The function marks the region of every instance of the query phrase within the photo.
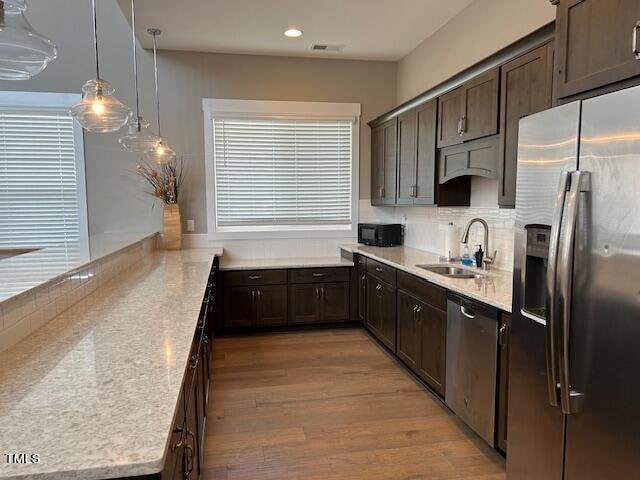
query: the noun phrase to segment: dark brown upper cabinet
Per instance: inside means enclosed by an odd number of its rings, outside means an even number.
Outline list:
[[[499,136],[495,135],[490,137],[484,138],[458,145],[447,147],[439,150],[439,156],[438,163],[439,167],[438,176],[438,180],[440,184],[445,184],[456,178],[466,176],[480,176],[493,179],[497,178],[497,172]]]
[[[398,166],[397,205],[431,205],[435,203],[435,172],[436,152],[435,139],[436,131],[437,103],[434,99],[398,116]]]
[[[476,76],[459,87],[439,97],[438,116],[438,138],[437,147],[441,148],[480,138],[498,133],[498,102],[499,80],[498,69],[496,68]]]
[[[640,55],[640,32],[637,23],[640,19],[640,0],[560,0],[557,7],[556,18],[556,55],[554,73],[556,97],[561,99],[573,96],[640,76],[640,61],[636,55]]]
[[[500,128],[501,135],[498,162],[498,178],[499,182],[498,205],[502,207],[514,207],[516,194],[517,155],[518,145],[518,131],[520,119],[524,117],[551,107],[552,97],[553,43],[550,42],[505,64],[501,68]]]
[[[394,205],[396,201],[396,174],[397,152],[397,117],[373,128],[371,134],[372,140],[371,163],[371,205]]]

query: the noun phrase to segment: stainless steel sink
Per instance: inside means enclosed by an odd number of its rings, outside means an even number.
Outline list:
[[[488,276],[474,270],[463,268],[456,265],[417,265],[417,267],[437,274],[452,278],[460,278],[465,279],[482,278]]]

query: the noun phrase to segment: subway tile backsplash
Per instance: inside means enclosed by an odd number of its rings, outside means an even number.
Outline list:
[[[0,303],[0,353],[20,341],[58,315],[91,293],[98,287],[111,279],[118,274],[139,264],[151,251],[155,249],[156,237],[150,237],[93,262],[15,297]]]

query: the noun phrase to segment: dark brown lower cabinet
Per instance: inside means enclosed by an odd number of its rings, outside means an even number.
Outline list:
[[[256,323],[258,327],[279,326],[287,324],[287,287],[284,285],[270,285],[257,287],[257,300],[256,304],[257,308]]]
[[[421,302],[411,295],[399,289],[397,296],[397,320],[398,324],[397,335],[397,355],[408,367],[415,371],[419,369],[420,351],[420,326],[418,322],[418,307]]]
[[[420,327],[420,354],[418,375],[438,393],[443,397],[445,393],[445,382],[446,342],[446,313],[428,304],[422,304],[418,313],[418,320]]]
[[[225,288],[225,318],[224,325],[228,328],[244,328],[278,326],[287,325],[287,285],[266,285],[264,286],[242,286]]]
[[[497,423],[496,446],[505,453],[507,450],[507,429],[508,407],[508,391],[509,361],[509,336],[511,324],[511,315],[503,312],[500,317],[498,355],[499,368],[498,379]]]
[[[348,282],[338,282],[334,283],[296,284],[289,286],[289,306],[290,324],[336,323],[348,321],[350,316],[350,290]]]
[[[363,269],[358,269],[358,304],[357,308],[358,316],[359,321],[363,324],[366,324],[366,303],[367,281],[367,276],[366,271],[363,267]]]
[[[445,380],[446,342],[446,313],[444,309],[446,302],[446,291],[440,287],[406,273],[398,272],[397,314],[398,334],[398,357],[424,381],[440,395],[444,395]]]
[[[396,287],[371,275],[367,275],[367,308],[366,313],[367,325],[374,335],[384,344],[395,353],[396,349]]]

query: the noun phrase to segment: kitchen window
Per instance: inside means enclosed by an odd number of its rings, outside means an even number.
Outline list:
[[[302,102],[276,102],[206,99],[204,103],[206,136],[207,197],[209,210],[209,236],[213,239],[228,238],[329,236],[327,235],[351,236],[355,232],[358,168],[359,104],[345,104]]]
[[[68,113],[68,107],[78,100],[79,96],[74,94],[15,92],[0,92],[0,248],[39,248],[55,245],[87,243],[86,197],[85,192],[83,134],[81,129]]]

